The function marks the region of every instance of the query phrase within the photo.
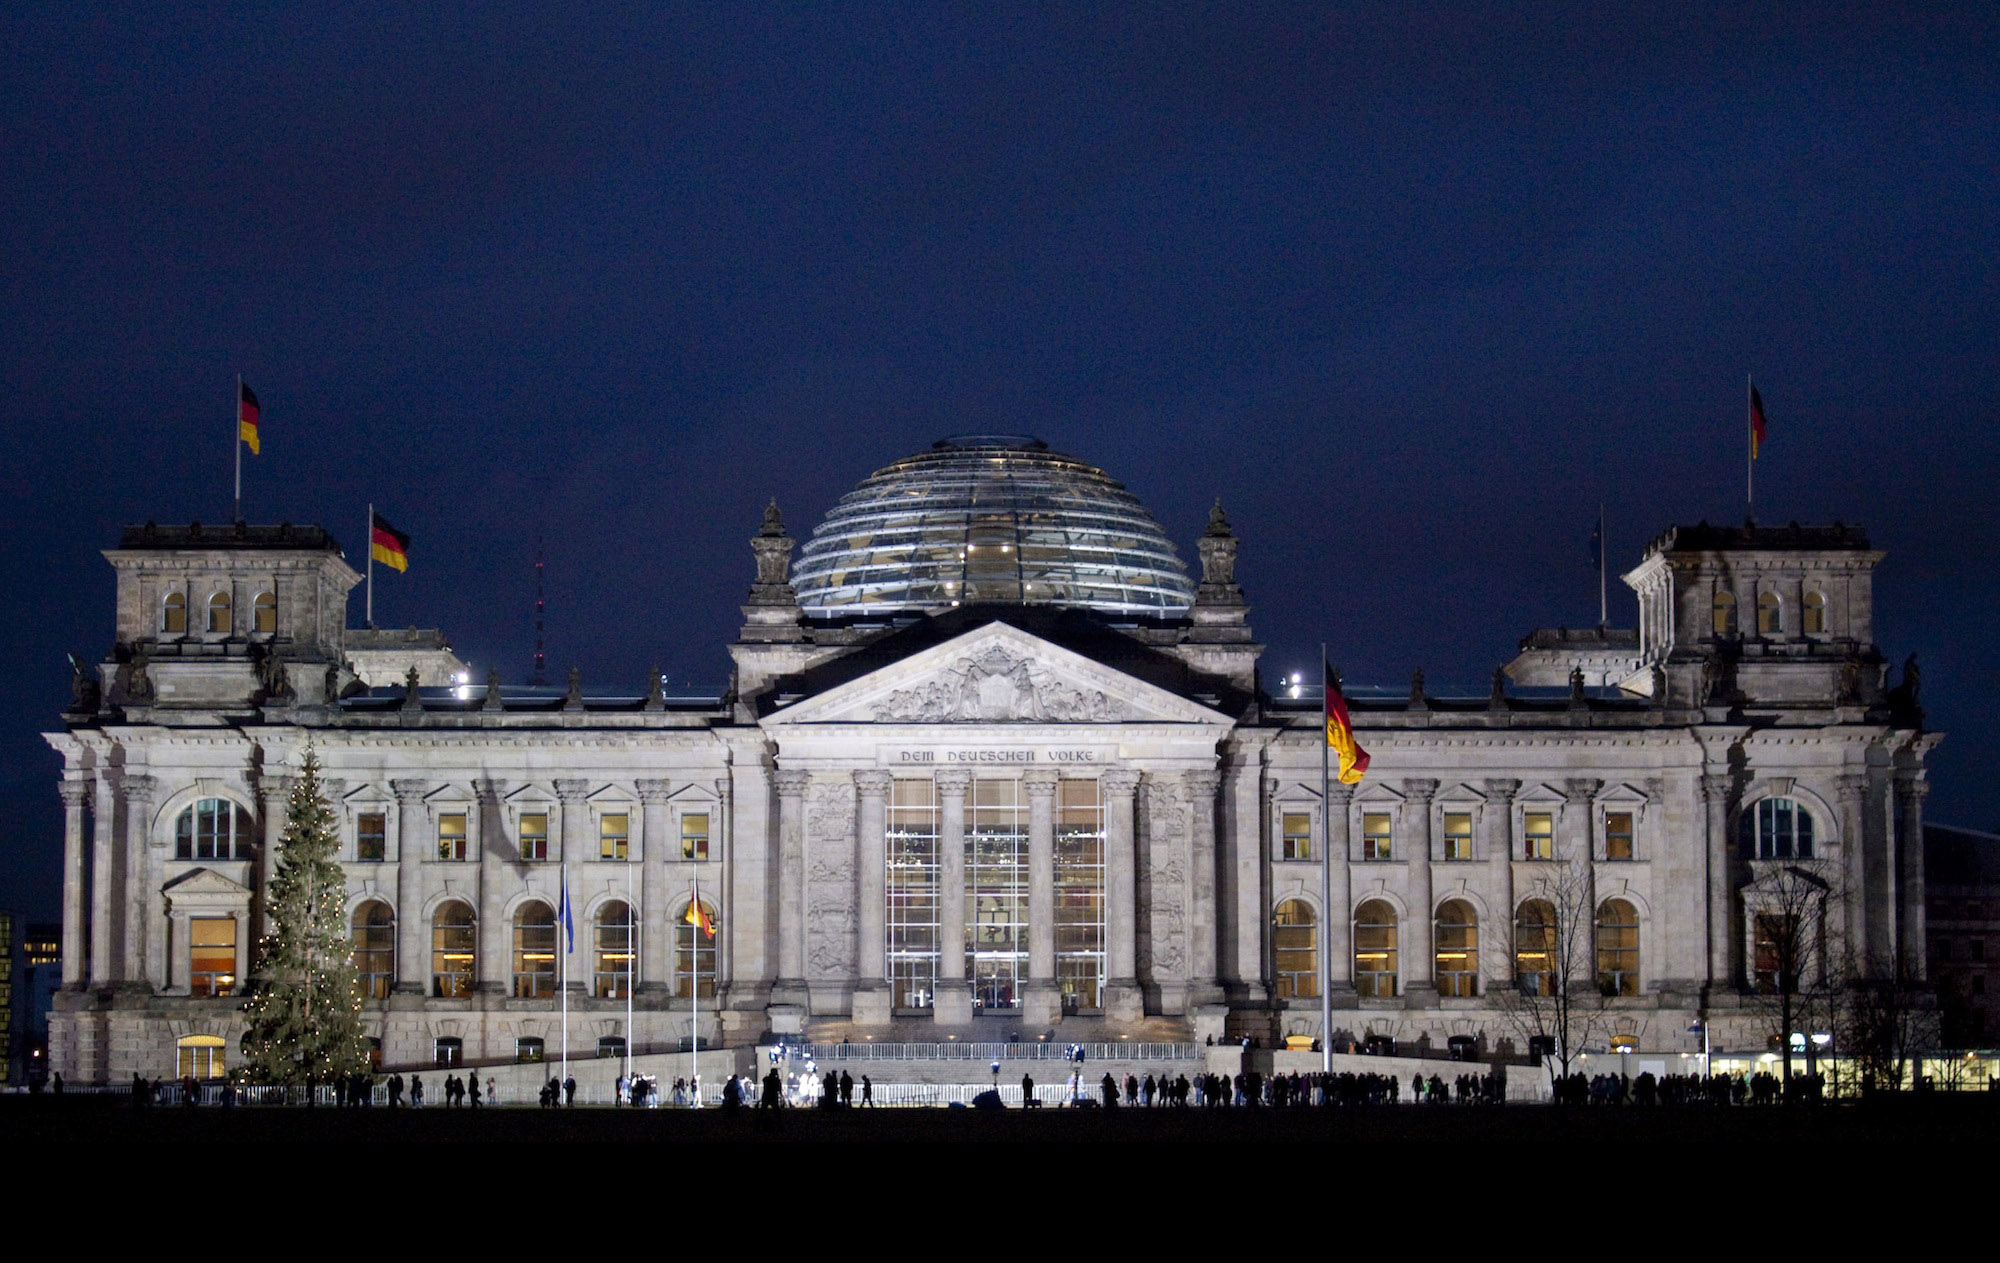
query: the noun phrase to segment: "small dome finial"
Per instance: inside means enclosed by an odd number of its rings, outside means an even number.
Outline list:
[[[1211,509],[1206,534],[1210,536],[1225,536],[1233,534],[1222,503],[1218,496]]]
[[[785,529],[777,502],[774,495],[764,511],[760,535],[768,537],[784,536]]]

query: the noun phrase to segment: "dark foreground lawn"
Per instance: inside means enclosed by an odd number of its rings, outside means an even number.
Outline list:
[[[0,1097],[0,1128],[14,1145],[66,1144],[477,1143],[618,1142],[643,1145],[815,1143],[848,1144],[1332,1143],[1341,1145],[1467,1143],[1595,1145],[1698,1145],[1727,1153],[1730,1145],[1837,1145],[1943,1144],[2000,1139],[2000,1095],[1956,1094],[1921,1099],[1811,1108],[1604,1108],[1408,1106],[1342,1110],[1061,1110],[985,1112],[966,1109],[792,1110],[770,1113],[592,1108],[549,1110],[522,1108],[467,1110],[129,1107],[116,1097]]]

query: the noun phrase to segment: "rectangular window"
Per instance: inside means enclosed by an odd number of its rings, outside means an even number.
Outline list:
[[[1106,936],[1104,826],[1099,782],[1091,779],[1063,779],[1057,787],[1055,830],[1055,962],[1064,1013],[1101,1010],[1106,973]]]
[[[467,857],[467,816],[463,813],[449,813],[438,816],[438,859],[464,861]]]
[[[362,862],[380,862],[386,858],[386,815],[382,813],[363,813],[357,816],[356,833],[356,859]]]
[[[190,921],[190,993],[202,996],[226,996],[235,992],[236,944],[236,924],[234,918],[195,918]]]
[[[1443,816],[1443,859],[1447,861],[1469,861],[1473,859],[1472,838],[1472,817],[1470,813],[1446,812]]]
[[[1546,812],[1526,812],[1524,816],[1524,858],[1528,860],[1549,860],[1553,858],[1553,814]]]
[[[1392,858],[1391,815],[1385,811],[1364,813],[1363,819],[1361,859],[1365,861],[1385,861]]]
[[[624,861],[629,860],[629,815],[625,813],[608,813],[600,816],[600,858],[605,860]]]
[[[463,1065],[463,1046],[462,1039],[455,1037],[441,1037],[434,1040],[434,1065],[438,1068],[455,1068]]]
[[[1630,812],[1611,812],[1604,817],[1605,859],[1613,861],[1628,861],[1635,859],[1633,817]]]
[[[688,813],[681,817],[681,846],[683,860],[705,861],[709,859],[709,818],[707,813]]]
[[[1281,858],[1285,860],[1308,860],[1312,859],[1311,838],[1311,816],[1307,813],[1285,813],[1283,817],[1283,832]]]
[[[541,862],[549,859],[548,850],[549,818],[546,812],[524,813],[520,816],[519,831],[519,858],[525,862]]]
[[[888,808],[886,843],[886,969],[894,1009],[926,1009],[932,1006],[939,952],[939,899],[938,812],[931,779],[896,779]]]

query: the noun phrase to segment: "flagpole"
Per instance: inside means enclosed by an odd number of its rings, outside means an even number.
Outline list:
[[[1607,544],[1604,527],[1604,506],[1601,501],[1598,529],[1598,555],[1600,578],[1600,614],[1599,627],[1603,629],[1608,623],[1608,600],[1606,580],[1606,560]]]
[[[374,628],[372,612],[373,574],[373,546],[372,541],[375,516],[372,501],[368,506],[368,516],[364,536],[364,549],[367,559],[366,609],[365,624],[370,629]]]
[[[625,1054],[625,1076],[628,1092],[631,1088],[632,1072],[633,1018],[633,993],[635,986],[636,963],[638,958],[638,928],[635,914],[636,908],[629,866],[629,833],[627,842],[628,850],[627,891],[628,927],[625,989],[627,993]]]
[[[232,409],[232,428],[235,470],[235,507],[232,522],[241,521],[241,452],[242,448],[241,427],[242,393],[242,378],[239,372],[236,379],[238,387]]]
[[[1325,643],[1322,642],[1322,678],[1323,720],[1320,744],[1322,752],[1321,814],[1322,818],[1321,873],[1321,910],[1319,933],[1321,1028],[1322,1074],[1331,1074],[1331,1018],[1330,985],[1331,980],[1330,931],[1332,914],[1331,885],[1330,821],[1332,806],[1330,791],[1330,745],[1326,730],[1331,721],[1331,681]]]
[[[702,932],[700,921],[698,875],[692,879],[691,895],[693,900],[690,910],[696,922],[691,931],[691,1041],[692,1063],[691,1087],[693,1108],[699,1108],[701,1104],[699,1077],[699,938]]]
[[[567,962],[570,947],[573,943],[573,916],[567,889],[566,850],[560,869],[561,882],[562,925],[558,926],[560,950],[559,955],[559,991],[561,998],[562,1088],[566,1088],[569,1080]]]

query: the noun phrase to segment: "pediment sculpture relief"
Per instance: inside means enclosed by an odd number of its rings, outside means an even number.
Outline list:
[[[936,679],[911,688],[895,690],[876,707],[875,720],[893,722],[1022,721],[1057,722],[1105,722],[1120,718],[1115,701],[1103,691],[1077,687],[1052,677],[1028,657],[1018,655],[998,644],[959,660]]]

